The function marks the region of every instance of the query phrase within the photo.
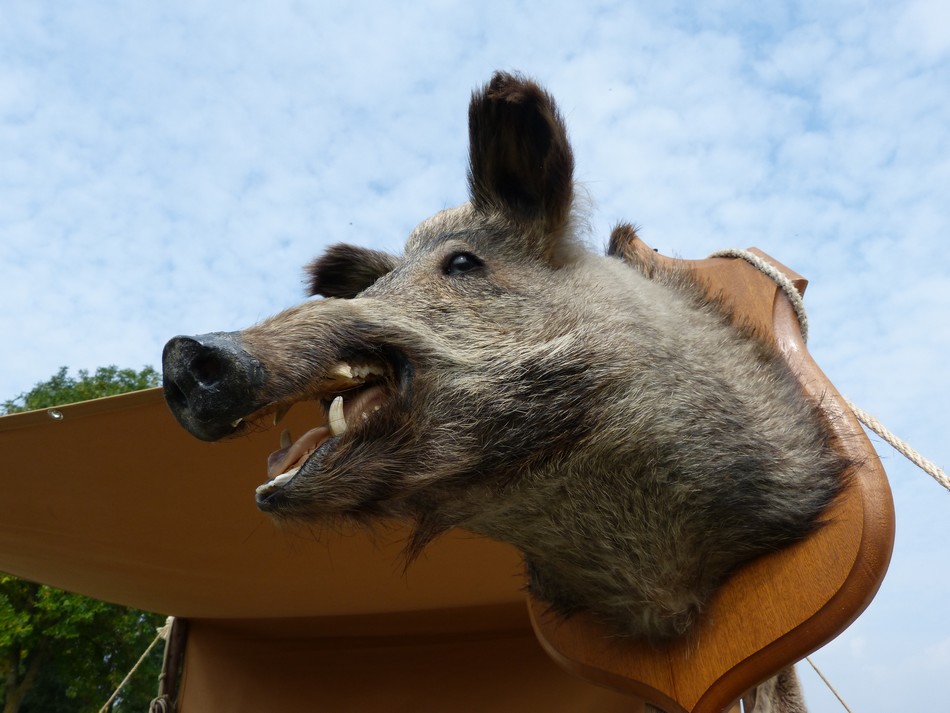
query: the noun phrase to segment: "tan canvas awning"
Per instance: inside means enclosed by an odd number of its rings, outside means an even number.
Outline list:
[[[395,523],[372,533],[278,528],[254,506],[254,487],[264,480],[266,455],[277,447],[273,430],[214,445],[200,442],[183,432],[166,409],[159,389],[0,418],[0,571],[122,604],[190,619],[180,711],[187,713],[222,711],[410,710],[414,711],[551,710],[631,710],[630,700],[567,675],[546,657],[533,636],[525,607],[520,558],[513,548],[456,531],[433,543],[405,573],[400,552],[407,532]],[[309,427],[304,406],[286,417],[293,433]]]

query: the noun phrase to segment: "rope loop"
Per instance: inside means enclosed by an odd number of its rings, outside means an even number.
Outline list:
[[[766,260],[744,249],[728,248],[713,253],[708,257],[736,258],[744,260],[752,265],[779,285],[790,301],[799,322],[803,341],[807,343],[809,330],[808,319],[802,295],[788,276]]]

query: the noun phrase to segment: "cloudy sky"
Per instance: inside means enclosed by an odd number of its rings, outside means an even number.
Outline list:
[[[0,21],[0,400],[15,397],[59,368],[158,365],[163,342],[172,335],[242,328],[302,298],[301,266],[331,242],[345,241],[397,251],[411,227],[436,210],[465,200],[466,102],[495,69],[518,69],[542,81],[559,100],[575,145],[578,177],[591,199],[591,244],[600,250],[612,223],[636,221],[646,242],[670,254],[698,258],[725,246],[757,246],[810,278],[811,352],[841,390],[939,463],[950,464],[946,409],[950,402],[950,260],[942,246],[950,234],[950,7],[941,0],[902,3],[584,2],[376,3],[92,0],[81,3],[2,0]],[[851,629],[814,656],[856,712],[939,709],[950,697],[950,624],[943,609],[950,594],[950,497],[876,438],[896,495],[898,537],[892,568],[877,600]],[[816,677],[802,669],[813,711],[840,710]]]

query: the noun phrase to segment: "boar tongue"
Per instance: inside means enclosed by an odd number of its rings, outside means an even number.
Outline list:
[[[290,446],[271,453],[268,459],[267,476],[272,479],[298,465],[315,449],[331,436],[328,426],[320,426],[308,431]]]

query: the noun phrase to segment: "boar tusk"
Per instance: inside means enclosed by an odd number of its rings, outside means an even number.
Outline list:
[[[342,435],[346,430],[347,426],[343,409],[343,396],[337,396],[333,401],[329,410],[329,427],[333,436]]]

